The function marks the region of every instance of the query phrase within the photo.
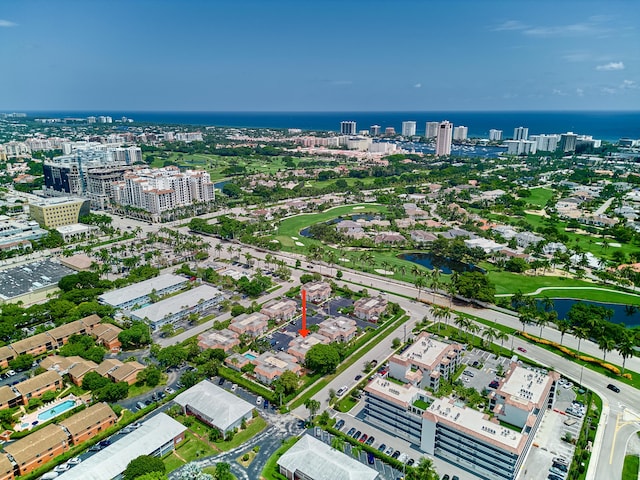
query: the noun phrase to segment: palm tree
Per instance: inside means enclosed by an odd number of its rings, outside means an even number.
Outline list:
[[[434,268],[430,273],[429,278],[430,276],[430,288],[432,289],[433,295],[433,303],[435,303],[435,298],[436,292],[441,286],[440,276],[441,272],[438,268]]]
[[[564,336],[571,328],[571,324],[568,320],[564,319],[562,320],[558,320],[556,323],[556,327],[560,333],[561,335],[561,340],[560,344],[562,345]]]
[[[482,332],[482,336],[486,341],[490,346],[493,342],[498,336],[498,332],[496,329],[489,327],[485,327]]]
[[[526,325],[532,323],[533,319],[534,318],[530,310],[523,309],[523,311],[521,311],[519,315],[519,319],[523,327],[523,332],[527,331],[526,330]]]
[[[462,316],[458,316],[454,317],[454,324],[461,330],[466,332],[466,329],[469,324],[470,323],[468,319]]]
[[[500,340],[501,344],[501,350],[503,349],[503,345],[504,341],[508,339],[508,335],[506,332],[502,331],[497,331],[497,333],[496,340]]]
[[[468,332],[471,334],[471,342],[473,342],[473,337],[480,331],[480,327],[474,323],[470,321],[467,327]]]
[[[540,327],[540,333],[539,337],[542,338],[543,328],[549,324],[549,320],[548,317],[544,314],[543,314],[538,317],[536,324]]]
[[[344,448],[345,442],[343,438],[338,436],[334,437],[331,442],[331,447],[341,452],[342,453],[344,453]]]
[[[426,281],[425,283],[425,279],[423,276],[419,276],[415,278],[414,284],[418,292],[417,299],[418,300],[420,300],[420,296],[421,290],[425,287]]]
[[[617,350],[619,354],[623,357],[622,374],[624,374],[626,362],[626,359],[633,356],[635,351],[635,346],[633,337],[627,333],[623,337],[619,344],[617,346]]]
[[[598,340],[598,345],[599,349],[603,351],[603,361],[606,361],[606,357],[607,353],[615,349],[616,347],[616,343],[614,339],[606,336],[601,336]]]
[[[321,406],[319,401],[312,399],[314,398],[309,398],[304,402],[304,406],[309,410],[310,415],[310,419],[311,421]]]
[[[579,358],[580,354],[580,350],[581,342],[584,339],[588,338],[589,334],[589,332],[587,328],[583,327],[574,327],[572,332],[574,336],[578,339],[577,355]]]

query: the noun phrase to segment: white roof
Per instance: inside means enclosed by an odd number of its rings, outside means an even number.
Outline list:
[[[156,322],[166,317],[196,306],[200,300],[207,300],[218,297],[222,295],[221,291],[214,287],[207,285],[201,285],[197,287],[140,309],[134,310],[132,314],[141,319],[147,318],[152,322]]]
[[[109,446],[105,448],[71,469],[57,477],[60,480],[110,480],[121,474],[126,468],[130,461],[142,455],[149,455],[188,429],[184,426],[164,413],[160,413],[145,421],[139,428],[126,435],[121,435],[119,439]]]
[[[135,299],[151,293],[154,289],[158,291],[174,286],[178,285],[187,281],[185,277],[169,274],[164,274],[157,277],[122,288],[105,293],[99,296],[100,300],[110,305],[120,305]]]
[[[232,425],[243,417],[252,412],[254,406],[231,393],[213,384],[207,380],[204,380],[175,397],[174,402],[183,407],[187,406],[203,414],[211,419],[213,424],[218,428],[225,431]]]
[[[374,480],[379,478],[377,471],[367,466],[309,435],[305,435],[281,457],[276,463],[291,472],[299,471],[309,478],[316,480]]]

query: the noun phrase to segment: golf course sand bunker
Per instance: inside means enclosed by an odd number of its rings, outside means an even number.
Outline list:
[[[392,275],[395,273],[392,271],[390,271],[382,269],[375,269],[375,273],[376,272],[382,275]]]

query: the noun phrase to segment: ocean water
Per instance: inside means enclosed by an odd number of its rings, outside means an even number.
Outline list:
[[[521,126],[529,127],[529,134],[573,132],[579,134],[591,135],[595,138],[610,141],[616,141],[621,138],[640,138],[640,111],[633,112],[597,111],[546,112],[540,111],[530,112],[478,112],[444,111],[422,112],[183,112],[87,111],[83,112],[28,112],[30,116],[54,118],[67,117],[85,117],[91,115],[109,115],[116,119],[125,116],[139,122],[165,124],[259,128],[298,128],[305,130],[338,131],[343,120],[356,121],[358,130],[368,129],[372,125],[379,125],[383,128],[392,127],[400,134],[402,122],[412,120],[417,122],[417,135],[424,134],[426,122],[448,120],[454,124],[467,126],[470,137],[487,137],[490,129],[503,130],[504,139],[512,137],[514,128]]]

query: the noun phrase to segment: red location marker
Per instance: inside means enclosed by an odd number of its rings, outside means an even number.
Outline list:
[[[302,327],[299,331],[299,333],[302,337],[306,337],[310,332],[309,331],[306,327],[306,290],[301,290],[302,300]]]

